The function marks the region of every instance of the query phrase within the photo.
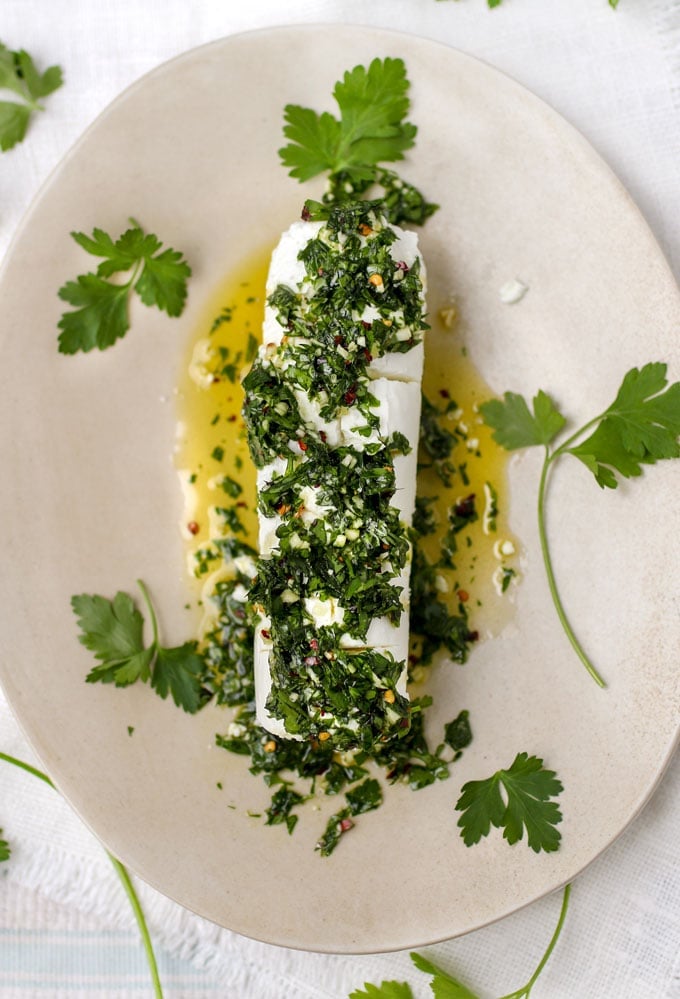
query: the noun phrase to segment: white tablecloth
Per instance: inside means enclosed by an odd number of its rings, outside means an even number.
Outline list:
[[[96,115],[131,82],[173,55],[226,34],[275,24],[338,21],[396,28],[444,41],[496,65],[550,103],[583,133],[626,184],[678,273],[680,256],[680,0],[621,0],[616,12],[603,0],[507,0],[493,12],[480,0],[288,0],[251,0],[243,4],[222,0],[0,0],[0,39],[12,49],[27,48],[42,67],[56,61],[65,68],[66,85],[49,99],[47,112],[35,118],[25,143],[0,157],[0,257],[5,253],[19,221],[46,176]],[[102,850],[54,791],[0,762],[0,825],[14,847],[11,863],[0,866],[0,998],[150,996],[149,980],[132,916]],[[675,759],[650,804],[618,841],[577,880],[564,936],[533,995],[559,999],[661,999],[680,996],[680,758]],[[140,885],[157,948],[167,997],[222,997],[241,999],[341,999],[364,982],[393,978],[413,982],[416,997],[430,994],[424,977],[412,969],[407,955],[338,957],[298,953],[253,942],[216,928]],[[485,997],[509,992],[527,979],[550,936],[560,905],[554,896],[481,931],[430,949],[432,958],[463,977]],[[0,693],[0,750],[33,758]]]

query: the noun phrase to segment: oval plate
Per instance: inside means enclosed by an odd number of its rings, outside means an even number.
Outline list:
[[[515,910],[573,878],[622,831],[648,798],[672,752],[678,728],[677,521],[680,463],[666,463],[613,493],[602,494],[577,461],[558,468],[549,500],[549,528],[565,605],[609,687],[603,692],[586,675],[557,624],[543,575],[534,519],[540,454],[527,454],[511,466],[512,521],[528,552],[513,625],[500,638],[479,644],[465,669],[442,666],[433,676],[435,726],[467,707],[476,738],[448,780],[416,794],[399,785],[326,861],[312,851],[332,798],[289,836],[246,814],[264,809],[270,795],[240,759],[214,747],[214,732],[225,730],[225,713],[213,707],[190,718],[142,686],[120,690],[83,683],[92,658],[77,642],[70,595],[131,590],[140,576],[153,591],[167,642],[180,642],[191,632],[178,523],[182,504],[172,463],[175,415],[171,397],[187,340],[207,299],[243,257],[276,240],[322,183],[295,184],[278,164],[284,102],[331,109],[331,89],[344,70],[378,56],[401,56],[407,67],[419,139],[402,172],[442,206],[421,235],[435,309],[455,290],[468,348],[481,374],[496,391],[549,392],[578,425],[610,403],[627,368],[652,360],[666,360],[675,379],[680,375],[680,305],[674,281],[652,235],[622,187],[585,141],[549,108],[502,74],[445,46],[391,32],[338,26],[277,29],[228,38],[163,65],[126,92],[96,121],[49,180],[21,227],[4,267],[0,292],[3,351],[0,434],[5,473],[0,506],[7,533],[0,597],[3,685],[25,731],[61,791],[111,851],[157,889],[217,923],[267,942],[316,950],[363,952],[410,947],[465,933]],[[194,270],[187,309],[179,321],[135,304],[128,338],[106,353],[63,357],[55,349],[60,285],[93,265],[69,237],[69,230],[121,232],[129,215],[185,253]],[[471,850],[459,839],[454,805],[462,783],[509,765],[519,750],[540,755],[564,780],[562,846],[556,854],[535,856],[523,843],[510,849],[497,832]],[[501,304],[497,289],[517,276],[531,288],[520,305]]]

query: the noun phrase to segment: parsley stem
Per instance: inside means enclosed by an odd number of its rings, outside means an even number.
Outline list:
[[[576,441],[594,426],[600,423],[606,414],[605,412],[590,420],[572,434],[550,455],[549,460],[551,462],[557,457],[569,450],[572,444]]]
[[[562,930],[566,916],[571,892],[571,883],[568,883],[564,888],[561,908],[557,924],[547,948],[537,967],[529,980],[524,987],[516,991],[501,997],[501,999],[528,999],[532,988],[548,961],[555,947]]]
[[[20,768],[42,780],[50,786],[54,788],[54,784],[46,774],[27,763],[1,751],[0,754],[0,759],[12,764]]]
[[[541,475],[538,494],[538,522],[541,550],[550,592],[559,620],[572,647],[590,675],[602,689],[606,686],[605,682],[599,674],[585,652],[577,638],[566,615],[557,587],[547,537],[545,517],[545,497],[548,474],[553,460],[559,454],[561,449],[551,454],[547,445]]]
[[[146,920],[138,897],[126,867],[110,854],[108,854],[128,897],[139,928],[152,979],[156,999],[164,999],[158,969]]]
[[[153,634],[153,645],[157,648],[159,644],[159,635],[157,619],[151,599],[147,588],[144,582],[140,578],[136,582],[141,592],[148,610],[151,622]]]
[[[122,884],[132,908],[142,939],[153,984],[155,999],[164,999],[157,965],[148,928],[142,907],[128,872],[124,865],[110,853],[106,851],[117,875]],[[49,777],[43,772],[29,764],[15,757],[0,751],[0,759],[5,761],[27,772],[40,779],[56,790],[55,786]]]

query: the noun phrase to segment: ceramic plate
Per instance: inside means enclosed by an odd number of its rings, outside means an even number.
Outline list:
[[[83,683],[92,659],[77,642],[70,595],[131,590],[139,576],[153,589],[167,642],[181,642],[190,630],[179,521],[182,506],[172,459],[175,424],[173,395],[186,345],[206,300],[244,257],[276,241],[320,183],[299,187],[278,164],[284,102],[331,109],[331,88],[345,69],[376,56],[403,56],[412,84],[412,119],[419,127],[417,146],[402,172],[442,205],[422,234],[434,306],[455,290],[469,354],[495,392],[547,390],[576,422],[606,407],[629,366],[664,359],[674,380],[680,377],[680,305],[674,281],[649,230],[625,191],[581,136],[539,100],[493,69],[442,45],[397,34],[335,25],[272,30],[232,37],[188,53],[148,75],[119,98],[92,126],[46,184],[19,231],[5,264],[0,291],[3,569],[0,593],[3,686],[27,735],[61,791],[108,848],[159,890],[221,925],[271,943],[316,950],[358,952],[404,948],[464,933],[515,910],[573,878],[623,830],[647,800],[673,750],[678,724],[678,506],[680,461],[649,469],[641,480],[604,495],[577,461],[557,470],[549,499],[549,531],[565,604],[609,687],[600,691],[577,662],[555,618],[541,566],[535,520],[535,495],[541,455],[528,453],[511,464],[511,522],[528,555],[512,623],[499,638],[480,643],[464,668],[441,667],[432,677],[436,725],[466,706],[474,722],[474,742],[447,780],[416,794],[401,785],[324,861],[312,849],[332,799],[290,836],[245,814],[264,807],[270,795],[239,758],[214,747],[214,732],[225,729],[225,713],[213,707],[189,717],[141,686],[120,690]],[[117,235],[130,215],[184,253],[193,266],[188,307],[179,321],[135,306],[129,337],[105,353],[66,357],[57,354],[58,288],[90,265],[68,233],[98,226]],[[453,807],[462,782],[487,776],[523,750],[543,756],[564,781],[562,847],[556,854],[536,855],[522,843],[510,849],[498,832],[470,850],[459,839]],[[497,289],[517,277],[531,289],[514,307],[501,303]]]

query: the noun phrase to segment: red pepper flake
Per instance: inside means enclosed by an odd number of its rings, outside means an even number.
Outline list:
[[[196,521],[192,521],[187,524],[187,529],[192,535],[196,535],[200,529],[199,525]]]
[[[340,821],[340,829],[341,833],[345,833],[354,827],[353,821],[349,818],[345,818]]]
[[[335,335],[334,337],[334,341],[335,345],[339,345],[343,344],[343,337],[340,335]]]
[[[300,450],[304,452],[308,449],[308,444],[303,440],[299,440],[298,443]]]
[[[231,423],[236,422],[237,418],[237,414],[231,414],[228,418],[227,422]]]
[[[439,393],[442,398],[446,399],[450,399],[450,393],[448,389],[444,388],[442,390],[441,388]]]
[[[271,634],[269,630],[265,629],[261,629],[261,636],[266,640],[270,640],[271,638]]]
[[[314,666],[318,664],[318,657],[314,656],[307,656],[304,660],[305,665],[310,666]]]
[[[471,643],[479,640],[479,632],[475,630],[476,631],[471,631],[466,634],[466,641]]]
[[[357,396],[357,386],[353,385],[344,395],[343,397],[345,405],[349,406],[353,404],[356,400]]]
[[[219,376],[215,375],[213,375],[211,380],[213,384],[219,383],[221,379],[220,378]]]
[[[459,589],[457,592],[458,599],[465,604],[469,599],[469,593],[463,589]]]
[[[319,432],[319,436],[322,442],[322,443],[326,443],[327,439],[327,434],[325,431],[321,430]]]
[[[361,324],[364,329],[368,330],[372,328],[372,323],[364,320],[361,320]]]
[[[247,508],[248,504],[244,501],[237,501],[236,505],[238,509],[239,508]]]
[[[318,650],[319,646],[319,643],[317,639],[312,639],[309,644],[312,649],[317,650]]]
[[[454,507],[454,512],[456,516],[465,517],[471,516],[474,512],[474,508],[475,494],[470,494],[470,495],[457,503]]]
[[[364,351],[364,355],[366,360],[370,365],[371,361],[372,363],[373,357],[371,353],[368,349],[369,348],[365,348]]]
[[[409,271],[410,269],[408,265],[407,265],[405,261],[398,261],[396,264],[397,269],[402,271],[405,273]]]
[[[311,218],[311,213],[306,203],[302,208],[301,215],[301,219],[308,222]]]

